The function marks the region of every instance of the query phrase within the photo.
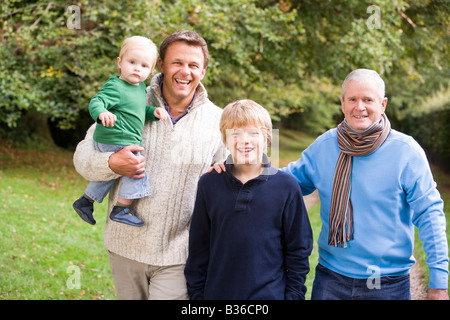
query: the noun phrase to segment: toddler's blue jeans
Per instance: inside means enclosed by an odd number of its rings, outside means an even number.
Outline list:
[[[146,172],[144,177],[140,179],[135,179],[127,177],[122,177],[121,186],[120,184],[118,196],[124,199],[136,199],[145,197],[150,195],[150,189]],[[110,189],[117,179],[106,181],[91,181],[85,189],[85,194],[97,202],[101,203],[110,190]],[[99,151],[104,152],[116,152],[122,149],[125,145],[110,145],[99,143],[94,141],[94,148]],[[134,153],[136,156],[140,154],[136,152]]]

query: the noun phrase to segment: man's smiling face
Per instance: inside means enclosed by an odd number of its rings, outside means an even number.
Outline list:
[[[167,49],[164,61],[160,59],[158,63],[159,70],[164,74],[163,91],[163,95],[170,107],[173,104],[182,104],[189,105],[193,98],[196,89],[206,72],[206,68],[204,65],[204,55],[201,47],[188,45],[187,43],[179,41],[171,44]]]

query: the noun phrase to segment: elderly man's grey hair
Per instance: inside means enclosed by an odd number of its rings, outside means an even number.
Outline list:
[[[372,81],[376,83],[378,87],[378,94],[380,101],[385,97],[385,83],[381,77],[376,71],[368,69],[356,69],[347,75],[342,85],[341,93],[342,95],[342,99],[344,99],[345,91],[347,83],[352,80],[361,83]]]

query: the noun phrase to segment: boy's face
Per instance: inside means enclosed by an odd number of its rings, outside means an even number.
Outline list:
[[[248,125],[248,126],[230,129],[227,129],[227,136],[226,146],[232,155],[234,164],[242,165],[260,164],[262,163],[262,155],[266,148],[266,140],[265,136],[260,128],[253,125]]]
[[[117,58],[118,66],[121,70],[121,74],[119,78],[123,80],[132,85],[138,85],[147,79],[152,71],[155,61],[155,57],[153,57],[149,50],[135,49],[131,49],[126,52],[122,58],[123,59]]]

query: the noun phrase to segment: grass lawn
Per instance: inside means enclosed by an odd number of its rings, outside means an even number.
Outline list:
[[[0,299],[16,300],[57,299],[115,299],[114,287],[106,251],[103,246],[103,231],[106,214],[106,204],[97,205],[96,226],[92,226],[82,221],[71,207],[74,200],[82,194],[86,183],[75,171],[72,164],[72,153],[66,151],[52,152],[24,151],[13,149],[8,150],[2,149],[0,153],[0,235],[2,246],[0,257]]]
[[[72,209],[72,204],[83,192],[87,182],[75,172],[72,162],[72,151],[27,151],[10,148],[3,142],[0,148],[0,235],[2,246],[0,257],[0,299],[4,300],[97,299],[116,299],[107,252],[103,245],[103,232],[106,215],[106,202],[100,205],[96,204],[96,225],[92,226],[82,221]],[[315,137],[288,130],[280,130],[280,167],[284,166],[290,161],[298,159],[301,151],[314,141]],[[310,259],[311,269],[307,279],[307,298],[309,300],[314,276],[314,270],[318,257],[316,240],[320,230],[319,204],[308,211],[315,236],[314,249]],[[435,178],[446,203],[450,202],[450,183],[449,176],[435,170]],[[421,265],[425,266],[425,256],[422,250],[417,251]],[[449,210],[446,209],[447,221],[450,216]]]

